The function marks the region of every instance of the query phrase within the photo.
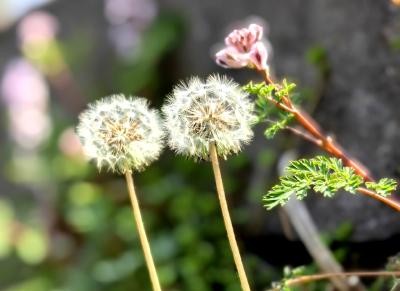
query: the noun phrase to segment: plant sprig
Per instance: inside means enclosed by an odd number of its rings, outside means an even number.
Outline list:
[[[345,167],[340,159],[334,158],[330,158],[323,156],[318,156],[311,159],[303,159],[292,161],[286,169],[286,175],[280,177],[280,183],[272,187],[263,198],[264,204],[267,209],[271,209],[279,205],[284,205],[290,198],[294,194],[299,199],[306,197],[308,192],[312,190],[317,193],[321,193],[325,197],[332,197],[340,190],[344,190],[353,194],[364,184],[363,178],[355,173],[353,169],[349,167]],[[368,189],[373,190],[378,194],[386,197],[397,188],[397,182],[388,178],[382,178],[378,183],[366,182],[365,185]]]
[[[258,123],[267,120],[271,124],[266,129],[264,133],[268,139],[272,139],[280,130],[285,128],[292,120],[294,116],[289,112],[283,110],[278,107],[272,106],[270,104],[270,99],[271,99],[278,103],[281,103],[283,98],[291,93],[296,86],[294,83],[289,83],[284,79],[281,84],[266,84],[265,82],[257,83],[250,82],[242,88],[243,90],[249,93],[257,96],[255,101],[257,113]]]
[[[385,277],[392,280],[388,283],[392,285],[391,290],[398,290],[396,289],[400,284],[400,263],[399,254],[389,258],[389,259],[384,270],[372,271],[357,271],[347,272],[325,273],[315,274],[314,266],[300,266],[295,268],[285,267],[283,271],[283,277],[280,281],[272,283],[272,288],[268,291],[291,291],[294,287],[314,283],[336,277],[348,277],[352,276],[363,277]]]
[[[366,182],[365,184],[366,188],[371,190],[382,196],[386,197],[390,195],[391,193],[397,189],[397,183],[395,180],[387,178],[383,178],[377,182]]]
[[[280,113],[280,119],[276,120],[269,120],[269,121],[271,124],[264,132],[265,137],[268,139],[272,139],[280,130],[285,129],[290,122],[291,122],[294,117],[293,114],[288,114]]]

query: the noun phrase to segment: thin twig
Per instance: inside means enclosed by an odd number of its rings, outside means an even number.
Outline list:
[[[288,126],[286,126],[283,128],[302,138],[320,147],[322,145],[322,141],[318,139],[315,138],[309,134],[296,128]]]
[[[285,282],[285,286],[291,286],[296,285],[305,284],[316,281],[328,279],[334,277],[348,277],[352,276],[363,277],[377,277],[382,276],[380,277],[387,276],[385,277],[392,276],[400,276],[400,271],[360,271],[358,272],[352,272],[334,273],[330,273],[310,275],[301,276],[293,279],[290,279]]]
[[[300,129],[289,126],[285,126],[283,129],[287,130],[300,137],[310,142],[316,144],[314,145],[320,146],[322,145],[322,141],[316,138],[304,131],[300,130]],[[267,118],[264,121],[268,123],[273,124],[277,122],[277,121]]]
[[[291,108],[277,101],[273,98],[266,96],[267,100],[274,104],[277,107],[285,111],[292,113],[294,113],[294,110]]]
[[[342,147],[335,142],[330,136],[324,134],[317,122],[309,115],[295,106],[287,96],[285,96],[281,99],[284,100],[286,106],[279,106],[275,103],[272,104],[286,111],[285,107],[290,109],[290,111],[294,116],[295,118],[314,139],[310,139],[309,136],[296,133],[299,136],[314,143],[327,152],[342,160],[345,165],[351,167],[358,175],[362,176],[365,181],[374,181],[374,180],[369,171],[365,166],[345,152]],[[383,197],[369,190],[362,188],[359,192],[378,200],[386,204],[399,211],[400,211],[400,202],[393,199]],[[258,71],[263,75],[264,79],[267,84],[274,84],[274,83],[267,70],[263,71]]]
[[[150,277],[153,288],[154,291],[161,291],[161,289],[157,273],[149,244],[145,230],[141,214],[139,205],[134,186],[133,178],[132,173],[128,171],[125,174],[127,184],[132,206],[134,217],[142,247]]]
[[[237,243],[234,232],[225,195],[221,172],[219,165],[218,157],[215,144],[211,142],[209,149],[215,180],[217,191],[222,213],[223,218],[229,242],[232,252],[234,260],[239,277],[241,285],[243,291],[251,291],[248,281]]]
[[[360,175],[367,181],[373,181],[373,179],[367,168],[346,153],[344,151],[339,145],[334,142],[332,138],[324,134],[318,123],[308,114],[295,106],[292,102],[288,96],[283,96],[282,99],[286,105],[285,107],[281,106],[277,106],[281,109],[286,110],[285,108],[286,107],[289,108],[291,113],[292,113],[297,121],[314,137],[323,143],[319,146],[326,151],[339,158],[342,159],[345,164],[352,167],[356,172],[356,173]],[[263,71],[258,71],[263,75],[264,79],[267,84],[275,84],[268,72],[268,69]],[[272,103],[276,106],[278,104]]]
[[[400,206],[399,202],[396,201],[383,196],[376,193],[368,189],[361,187],[356,190],[359,192],[366,195],[383,202],[384,203],[388,205],[398,211],[400,211]]]
[[[374,181],[368,169],[363,165],[357,161],[348,154],[329,136],[324,134],[322,130],[314,119],[309,115],[305,112],[297,108],[293,107],[295,111],[291,113],[293,113],[295,118],[309,133],[322,142],[320,146],[321,148],[336,157],[342,159],[345,164],[353,168],[355,172],[363,177],[367,181]]]

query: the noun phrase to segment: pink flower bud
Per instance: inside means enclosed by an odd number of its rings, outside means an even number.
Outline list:
[[[263,42],[261,41],[263,33],[263,28],[256,24],[252,24],[247,28],[243,28],[239,30],[235,30],[228,35],[225,39],[226,46],[216,54],[216,63],[221,66],[227,68],[233,68],[254,67],[260,70],[266,70],[268,67],[267,63],[268,57],[268,52]]]
[[[267,62],[268,58],[268,53],[266,48],[264,44],[260,42],[256,42],[253,46],[250,53],[250,59],[252,64],[259,70],[264,70],[268,68]]]
[[[248,66],[249,62],[249,58],[248,54],[244,54],[239,52],[235,47],[229,46],[225,48],[216,53],[216,63],[221,66],[227,68],[242,68]]]
[[[262,27],[256,24],[252,24],[247,28],[243,28],[239,30],[235,30],[229,34],[224,43],[228,46],[232,46],[236,48],[240,52],[244,53],[249,52],[251,48],[256,42],[261,40],[263,31]]]

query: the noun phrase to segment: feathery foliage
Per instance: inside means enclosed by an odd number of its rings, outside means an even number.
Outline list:
[[[363,178],[355,173],[352,168],[343,166],[342,161],[336,158],[330,158],[322,156],[318,156],[311,159],[303,159],[292,161],[286,169],[286,175],[280,177],[280,183],[272,187],[263,198],[264,203],[267,209],[271,209],[276,206],[285,204],[294,193],[298,199],[302,199],[307,196],[308,191],[312,190],[317,193],[321,193],[325,197],[333,197],[336,192],[343,190],[354,194],[360,186],[364,186],[382,196],[389,196],[397,187],[397,182],[392,179],[384,178],[376,182],[364,182]]]
[[[280,177],[280,183],[274,186],[263,198],[266,207],[270,209],[278,205],[284,205],[290,198],[293,193],[299,199],[306,197],[308,191],[313,190],[318,193],[322,193],[326,197],[332,197],[338,191],[342,189],[351,193],[355,193],[357,189],[363,184],[363,179],[355,173],[353,169],[348,167],[344,167],[341,160],[336,158],[328,158],[321,155],[311,159],[303,159],[292,161],[286,169],[287,175]]]
[[[281,113],[279,114],[280,120],[275,121],[271,121],[271,125],[264,131],[264,134],[267,139],[272,139],[279,131],[283,129],[290,123],[293,118],[293,114]]]
[[[391,193],[397,189],[397,183],[395,180],[388,178],[381,178],[377,183],[375,182],[366,182],[365,185],[367,188],[373,191],[382,196],[386,197],[390,195]]]
[[[256,105],[256,111],[259,123],[266,121],[270,124],[265,130],[264,134],[268,139],[272,139],[279,131],[287,126],[293,118],[292,114],[284,111],[275,106],[271,106],[270,102],[267,98],[271,98],[277,102],[281,102],[284,96],[289,96],[295,87],[295,83],[289,83],[285,80],[283,80],[282,84],[267,84],[264,82],[253,84],[255,83],[250,82],[242,88],[243,90],[249,93],[257,96],[255,103]],[[297,99],[298,95],[293,95],[294,99]],[[292,100],[295,104],[297,100]]]
[[[268,291],[291,291],[294,289],[289,286],[286,285],[286,282],[289,280],[306,275],[312,274],[314,268],[309,266],[301,266],[293,268],[288,266],[285,266],[283,270],[283,278],[278,282],[273,282],[271,287],[273,287]]]

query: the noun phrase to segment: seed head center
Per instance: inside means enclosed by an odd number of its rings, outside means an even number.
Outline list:
[[[229,121],[223,113],[226,108],[221,104],[211,104],[209,105],[202,105],[196,106],[191,110],[189,112],[188,118],[191,123],[191,129],[192,133],[197,134],[203,137],[208,138],[212,138],[216,130],[222,131],[229,129],[231,125]]]
[[[104,123],[105,127],[102,131],[102,136],[105,141],[110,147],[114,153],[122,153],[126,151],[129,143],[143,139],[142,135],[138,131],[139,122],[136,120],[118,120],[118,121],[107,119]]]

